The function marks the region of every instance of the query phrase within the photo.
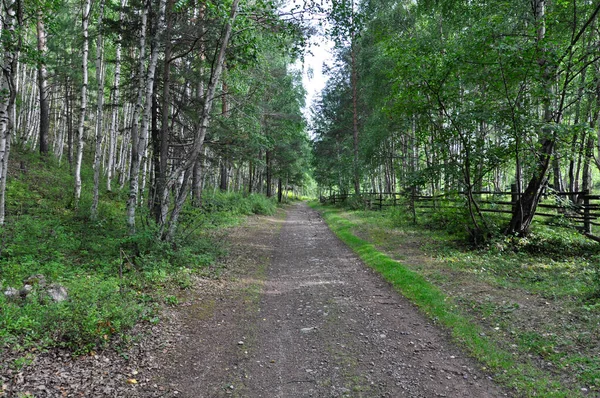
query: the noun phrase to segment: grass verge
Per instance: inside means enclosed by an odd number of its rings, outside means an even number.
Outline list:
[[[313,203],[312,207],[319,210],[330,227],[342,241],[354,250],[365,263],[377,271],[401,293],[415,303],[420,309],[437,322],[450,330],[454,338],[458,341],[477,359],[484,365],[485,369],[494,375],[495,380],[506,386],[515,390],[518,395],[527,396],[560,397],[568,397],[581,396],[579,392],[567,389],[531,362],[519,360],[510,352],[500,347],[487,337],[482,328],[470,317],[458,310],[452,298],[444,294],[441,290],[418,273],[381,253],[370,243],[356,236],[353,232],[355,224],[340,215],[341,210],[317,205]]]

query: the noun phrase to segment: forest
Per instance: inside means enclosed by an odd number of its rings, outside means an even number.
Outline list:
[[[278,185],[280,194],[290,186],[302,186],[307,177],[306,163],[309,149],[302,112],[303,92],[298,72],[290,67],[300,54],[305,28],[292,9],[284,16],[273,3],[184,3],[171,1],[130,3],[104,1],[76,3],[60,1],[31,3],[19,1],[4,2],[2,26],[3,59],[1,126],[2,135],[1,152],[0,222],[5,222],[4,209],[10,147],[38,152],[42,157],[52,157],[72,168],[74,187],[70,207],[88,206],[91,220],[97,219],[100,196],[116,189],[127,188],[127,224],[131,233],[135,233],[137,208],[145,203],[160,229],[161,239],[172,241],[182,208],[189,197],[198,207],[204,186],[249,193],[260,192],[273,197],[273,186]],[[94,172],[92,181],[82,181],[81,170],[84,159],[90,159]],[[83,185],[91,189],[91,203],[81,203]]]
[[[179,310],[202,287],[247,281],[240,294],[224,298],[255,312],[268,267],[260,264],[247,279],[228,268],[242,257],[231,237],[250,220],[276,237],[290,208],[310,215],[306,200],[321,213],[309,222],[326,221],[342,242],[438,325],[483,366],[481,370],[517,396],[584,396],[600,391],[599,329],[600,311],[600,2],[585,0],[491,0],[483,2],[460,0],[313,0],[285,2],[270,0],[0,0],[0,398],[16,390],[22,373],[35,374],[39,357],[65,351],[74,357],[93,358],[101,351],[127,361],[143,330],[161,327],[165,309]],[[307,102],[306,70],[322,66],[328,81],[312,103]],[[331,59],[318,66],[305,64],[315,42],[332,42]],[[247,237],[264,257],[280,241],[257,242]],[[118,387],[124,390],[139,382],[132,375]],[[199,312],[212,313],[215,299]],[[247,349],[242,339],[235,348]]]
[[[507,235],[525,236],[529,233],[534,214],[543,196],[552,195],[576,205],[583,202],[583,193],[597,191],[600,105],[599,31],[597,21],[600,5],[596,2],[539,1],[443,2],[428,1],[406,2],[373,0],[352,7],[333,7],[331,34],[336,43],[336,62],[329,72],[330,80],[314,110],[314,157],[315,177],[323,194],[375,192],[438,196],[460,194],[469,210],[465,216],[474,236],[481,236],[489,232],[491,221],[480,210],[481,192],[510,192],[517,196],[509,219],[497,228]]]

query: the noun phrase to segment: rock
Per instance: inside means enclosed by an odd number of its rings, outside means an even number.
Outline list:
[[[20,291],[12,287],[8,287],[4,292],[5,297],[8,299],[16,299],[20,297]]]
[[[44,275],[40,274],[35,274],[23,280],[24,285],[28,285],[41,287],[45,287],[46,285],[46,279]]]
[[[33,286],[29,284],[25,284],[19,291],[19,294],[22,299],[26,299],[30,292],[31,293],[33,290]]]
[[[68,299],[68,293],[65,287],[59,284],[51,284],[46,290],[46,291],[49,297],[55,302],[60,302],[64,301]]]
[[[237,344],[241,346],[245,344],[244,343],[243,341],[239,341]]]

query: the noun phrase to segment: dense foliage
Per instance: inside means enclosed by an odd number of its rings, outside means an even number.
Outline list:
[[[193,275],[218,276],[221,271],[215,261],[227,251],[222,242],[223,228],[238,223],[242,217],[253,214],[273,214],[276,202],[259,194],[246,195],[209,190],[204,192],[202,209],[187,204],[182,213],[180,231],[174,242],[156,241],[156,227],[148,210],[140,216],[141,223],[135,235],[130,235],[123,220],[125,215],[124,191],[101,197],[97,220],[90,221],[89,205],[93,194],[85,189],[79,209],[68,208],[72,191],[64,188],[73,185],[68,164],[58,165],[56,160],[43,161],[29,153],[15,153],[7,199],[8,208],[15,217],[1,229],[0,291],[22,288],[25,280],[35,275],[43,275],[47,284],[57,283],[67,288],[68,300],[55,303],[44,294],[43,286],[33,284],[33,291],[24,298],[0,294],[0,348],[27,349],[34,347],[63,346],[78,352],[86,352],[106,345],[116,339],[126,343],[127,331],[139,321],[158,322],[157,304],[177,302],[173,292],[191,286]],[[84,180],[94,172],[88,164],[82,168]],[[27,165],[27,170],[20,170],[19,165]]]
[[[314,152],[315,176],[322,190],[353,191],[353,120],[359,120],[359,177],[362,191],[389,192],[414,192],[431,195],[462,192],[470,212],[468,223],[475,229],[485,229],[486,218],[478,211],[478,191],[509,191],[513,183],[520,199],[503,228],[507,234],[526,235],[543,191],[572,192],[592,191],[598,167],[598,135],[600,131],[600,83],[597,22],[600,6],[597,2],[497,1],[478,3],[458,0],[449,2],[368,0],[361,3],[359,32],[346,33],[347,42],[338,41],[337,62],[330,72],[330,80],[314,110]],[[576,203],[582,199],[575,193],[569,199]]]
[[[200,206],[202,189],[217,186],[220,190],[274,195],[276,186],[282,191],[300,191],[308,179],[306,166],[309,150],[302,111],[304,97],[299,74],[293,67],[303,48],[306,27],[294,12],[282,12],[274,1],[178,2],[162,0],[152,2],[100,0],[77,3],[67,0],[33,3],[20,0],[3,1],[1,49],[3,73],[0,77],[2,95],[0,102],[0,223],[4,222],[4,194],[10,145],[33,150],[71,164],[74,182],[71,206],[79,208],[83,188],[93,191],[90,216],[93,221],[98,215],[99,197],[116,189],[128,188],[126,223],[131,234],[136,232],[136,212],[143,207],[149,208],[158,227],[159,238],[174,240],[180,215],[190,195],[194,205]],[[80,176],[83,162],[93,162],[94,173],[87,182]]]

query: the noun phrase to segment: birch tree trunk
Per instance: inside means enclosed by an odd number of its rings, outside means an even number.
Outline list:
[[[109,137],[107,167],[107,191],[112,192],[112,181],[115,169],[115,162],[117,143],[117,136],[120,92],[119,91],[121,72],[122,38],[121,32],[119,30],[115,52],[115,63],[114,80],[111,95],[112,104],[111,105],[111,123]],[[119,26],[123,27],[124,9],[126,5],[126,0],[121,0],[119,18]]]
[[[129,173],[130,190],[127,205],[127,223],[131,234],[135,233],[135,214],[137,203],[138,181],[140,165],[139,146],[139,124],[143,106],[145,82],[145,68],[146,36],[148,13],[148,6],[146,5],[142,10],[139,48],[138,93],[136,103],[134,107],[131,123],[131,131],[130,135],[131,145],[131,149]]]
[[[89,18],[91,7],[91,0],[86,0],[82,12],[83,51],[82,54],[82,79],[81,98],[80,113],[77,140],[77,149],[74,174],[75,183],[74,200],[74,207],[78,208],[81,195],[82,182],[81,179],[81,169],[83,157],[85,125],[87,106],[88,68],[89,44]]]
[[[98,19],[98,27],[96,51],[96,77],[98,86],[97,89],[97,107],[95,133],[95,149],[93,166],[94,174],[94,181],[92,205],[90,212],[90,217],[93,222],[97,219],[98,211],[100,176],[102,149],[102,145],[104,137],[103,128],[104,83],[103,62],[103,41],[102,28],[104,12],[104,0],[100,0],[100,11]]]
[[[38,68],[38,77],[39,111],[39,150],[40,154],[45,156],[48,155],[49,149],[48,144],[49,126],[50,122],[47,80],[47,69],[45,64],[47,51],[46,38],[46,33],[43,18],[43,14],[41,10],[38,10],[37,17],[37,48],[39,53]]]
[[[5,219],[5,200],[6,184],[11,135],[15,127],[15,120],[16,116],[15,109],[16,90],[15,77],[20,39],[16,39],[15,35],[18,21],[20,23],[22,13],[20,1],[16,0],[4,0],[3,7],[5,11],[4,20],[4,24],[1,31],[2,38],[1,42],[5,44],[2,49],[1,60],[2,73],[0,75],[0,92],[9,94],[0,96],[0,225],[4,225]]]
[[[228,191],[229,181],[229,163],[227,158],[225,154],[221,155],[220,168],[220,182],[219,187],[221,191],[226,192]],[[222,105],[222,117],[227,118],[229,111],[227,93],[228,89],[225,80],[222,83],[222,93],[221,97]]]
[[[72,90],[71,88],[68,77],[65,81],[65,101],[66,117],[67,139],[67,156],[70,169],[71,170],[73,163],[73,128],[72,105]]]

